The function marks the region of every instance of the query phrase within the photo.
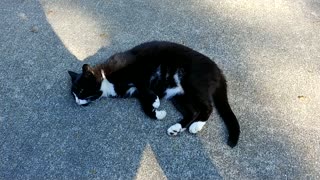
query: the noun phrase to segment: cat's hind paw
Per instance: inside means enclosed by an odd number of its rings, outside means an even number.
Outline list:
[[[183,129],[180,123],[177,123],[173,125],[167,130],[167,134],[171,136],[176,136],[179,132],[183,132],[185,129],[184,127]]]
[[[193,134],[197,133],[202,130],[203,126],[207,123],[206,122],[198,121],[193,123],[192,123],[189,128],[189,132]]]

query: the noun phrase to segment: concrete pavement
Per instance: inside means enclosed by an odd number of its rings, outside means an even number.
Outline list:
[[[0,179],[261,179],[320,179],[320,167],[320,94],[320,3],[314,0],[265,0],[257,2],[244,0],[234,1],[217,1],[211,0],[193,1],[189,0],[179,1],[145,1],[141,0],[125,1],[89,1],[5,0],[0,3]],[[218,115],[214,112],[204,130],[196,136],[184,132],[178,137],[174,138],[166,136],[166,129],[181,118],[170,103],[163,101],[161,106],[169,113],[163,121],[152,121],[141,112],[138,102],[134,99],[103,99],[84,108],[77,106],[70,94],[70,81],[67,70],[80,71],[83,63],[93,64],[101,62],[114,53],[125,50],[143,42],[152,40],[167,40],[185,44],[215,59],[216,63],[224,70],[229,86],[229,101],[240,122],[242,133],[238,146],[232,150],[226,144],[226,130]]]

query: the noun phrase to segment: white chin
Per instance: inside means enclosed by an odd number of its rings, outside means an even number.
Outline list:
[[[89,101],[85,100],[78,99],[77,101],[76,99],[76,103],[79,105],[84,105],[89,103]]]
[[[80,99],[76,96],[77,95],[73,93],[77,104],[80,105],[84,105],[89,103],[89,101]]]

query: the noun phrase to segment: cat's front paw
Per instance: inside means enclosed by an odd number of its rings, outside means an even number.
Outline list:
[[[153,104],[152,105],[153,107],[157,109],[158,107],[159,109],[160,104],[160,100],[158,96],[156,96],[156,98]]]
[[[180,123],[178,123],[173,125],[167,130],[167,134],[171,136],[175,136],[180,132],[184,131],[186,129],[182,128],[182,127]]]
[[[159,120],[163,119],[164,117],[165,119],[166,114],[167,114],[165,110],[158,110],[160,111],[156,110],[155,113],[156,118]]]

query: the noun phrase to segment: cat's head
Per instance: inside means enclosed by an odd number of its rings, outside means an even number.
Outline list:
[[[100,89],[101,85],[101,77],[99,77],[98,73],[94,72],[94,69],[89,66],[88,64],[84,64],[82,68],[82,73],[80,74],[71,71],[67,71],[71,77],[72,83],[71,92],[74,97],[77,104],[80,105],[87,105],[91,102],[101,97],[103,93]]]

